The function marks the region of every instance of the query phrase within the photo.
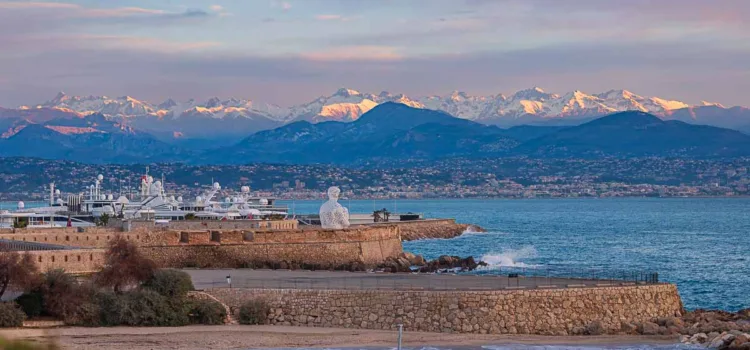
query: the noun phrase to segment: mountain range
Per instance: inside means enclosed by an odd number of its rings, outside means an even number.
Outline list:
[[[30,110],[13,110],[13,117],[3,118],[1,126],[5,131],[0,137],[0,156],[24,156],[71,160],[92,163],[170,162],[174,161],[209,164],[242,164],[254,162],[283,163],[331,163],[344,164],[417,159],[437,159],[451,157],[479,158],[519,156],[528,157],[638,157],[642,156],[695,157],[734,157],[750,155],[750,135],[724,128],[690,124],[675,120],[664,120],[646,112],[634,111],[617,112],[573,126],[546,125],[542,126],[526,125],[503,128],[457,117],[443,111],[414,107],[396,102],[385,102],[377,105],[351,122],[337,121],[312,122],[305,118],[245,136],[242,140],[222,145],[214,143],[206,149],[193,145],[169,143],[134,127],[123,118],[115,118],[99,113],[88,114],[49,107],[36,108],[33,122],[26,113]]]
[[[223,99],[215,97],[200,102],[193,99],[179,102],[171,99],[158,103],[150,103],[127,96],[118,97],[96,96],[69,96],[61,92],[51,100],[37,105],[0,109],[0,134],[11,132],[7,125],[23,123],[43,123],[55,118],[68,118],[99,114],[116,123],[149,133],[161,141],[193,148],[203,148],[230,145],[257,131],[273,129],[283,125],[302,120],[314,123],[330,121],[353,122],[380,103],[397,102],[411,107],[443,111],[456,117],[488,125],[507,127],[522,125],[575,125],[609,114],[622,111],[638,111],[650,113],[664,120],[679,120],[689,123],[724,127],[750,133],[750,109],[743,107],[725,107],[717,103],[703,102],[697,105],[656,97],[644,97],[626,90],[615,90],[592,94],[576,91],[560,94],[549,93],[539,88],[524,89],[508,96],[501,94],[485,96],[475,96],[456,91],[446,95],[411,98],[402,94],[381,93],[373,94],[342,88],[327,96],[322,96],[308,103],[287,107],[256,102],[248,99],[229,98]]]

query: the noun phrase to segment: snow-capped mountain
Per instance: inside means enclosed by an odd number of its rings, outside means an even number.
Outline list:
[[[493,125],[508,126],[527,124],[553,123],[567,125],[578,124],[582,121],[615,112],[632,110],[651,113],[666,119],[677,119],[689,122],[713,125],[743,129],[750,125],[750,115],[744,107],[726,108],[719,104],[705,101],[698,105],[690,105],[684,102],[656,97],[645,97],[626,90],[612,90],[601,93],[589,94],[578,90],[561,94],[547,92],[536,87],[518,91],[510,95],[473,96],[457,90],[449,94],[413,98],[400,94],[385,92],[374,94],[343,88],[307,103],[286,107],[262,103],[246,99],[212,97],[202,102],[192,99],[181,101],[170,99],[154,104],[126,96],[114,98],[103,96],[71,96],[61,93],[51,100],[33,107],[23,106],[15,110],[25,115],[63,113],[82,116],[98,113],[117,121],[154,134],[163,139],[188,138],[244,137],[251,133],[302,120],[313,122],[332,121],[352,122],[377,105],[387,102],[398,102],[412,107],[440,110],[456,117]]]

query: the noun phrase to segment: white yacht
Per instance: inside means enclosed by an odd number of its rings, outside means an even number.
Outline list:
[[[33,227],[80,227],[93,226],[105,214],[111,218],[151,220],[157,220],[161,222],[193,218],[201,220],[222,220],[259,219],[273,217],[287,217],[288,211],[287,207],[276,206],[274,198],[251,197],[249,186],[242,186],[239,194],[221,201],[214,200],[221,191],[221,185],[217,182],[202,196],[197,196],[194,202],[183,202],[182,196],[167,195],[161,182],[148,175],[148,167],[144,176],[140,176],[140,193],[129,197],[121,194],[117,196],[111,193],[105,193],[102,188],[104,176],[98,175],[93,184],[87,188],[88,193],[68,195],[66,200],[62,200],[60,191],[55,189],[54,183],[50,184],[50,197],[49,206],[24,209],[23,202],[19,202],[18,209],[13,211],[0,211],[0,228],[8,228],[24,226]]]

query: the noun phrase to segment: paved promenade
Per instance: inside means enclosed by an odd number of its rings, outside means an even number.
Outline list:
[[[362,272],[263,270],[237,269],[200,270],[194,269],[184,269],[192,277],[195,288],[199,290],[211,288],[229,288],[226,277],[231,276],[232,288],[304,289],[368,289],[372,290],[383,289],[406,290],[487,290],[510,289],[552,288],[565,288],[630,285],[635,283],[612,280],[560,278],[543,276],[527,277],[516,277],[483,275],[419,274],[370,273]]]

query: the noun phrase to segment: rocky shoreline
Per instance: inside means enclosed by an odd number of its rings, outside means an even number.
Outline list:
[[[384,264],[378,267],[383,271],[396,273],[401,272],[410,272],[431,273],[447,271],[454,271],[461,272],[472,271],[483,266],[488,266],[484,261],[477,261],[472,257],[462,258],[458,256],[453,256],[443,255],[434,260],[428,261],[420,255],[405,252],[400,254],[397,258],[388,258]]]

